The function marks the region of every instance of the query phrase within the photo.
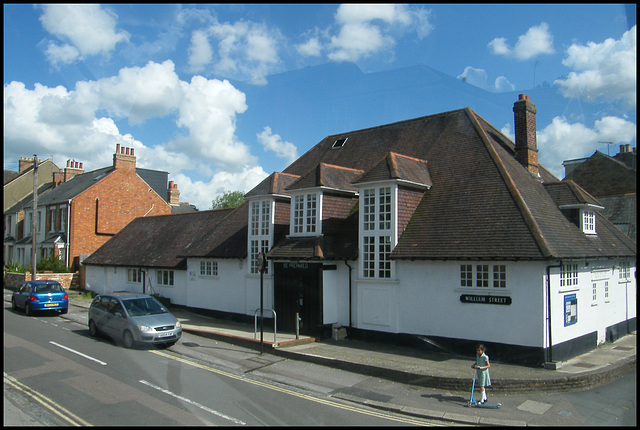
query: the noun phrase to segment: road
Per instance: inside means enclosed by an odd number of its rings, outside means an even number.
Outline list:
[[[220,358],[220,366],[178,353],[171,348],[162,350],[152,347],[125,349],[108,339],[90,337],[86,326],[54,315],[25,316],[4,306],[4,357],[5,403],[11,411],[21,410],[26,416],[14,418],[27,424],[116,426],[133,425],[166,426],[189,425],[329,425],[333,426],[368,425],[427,425],[428,421],[401,415],[395,415],[333,399],[318,392],[297,388],[281,382],[266,380],[258,375],[261,368],[268,365],[252,352],[255,369],[233,368],[232,362]],[[185,335],[180,348],[187,348],[194,341]],[[223,355],[232,353],[232,347],[221,346]]]

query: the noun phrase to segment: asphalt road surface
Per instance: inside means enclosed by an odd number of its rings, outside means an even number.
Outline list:
[[[53,314],[27,317],[4,306],[4,357],[5,403],[15,424],[30,425],[87,425],[114,426],[137,425],[153,426],[202,425],[327,425],[337,426],[426,425],[427,421],[353,405],[283,384],[268,381],[245,372],[235,372],[165,349],[150,347],[126,349],[107,338],[91,338],[86,327]]]

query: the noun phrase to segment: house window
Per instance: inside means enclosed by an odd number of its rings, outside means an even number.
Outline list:
[[[379,187],[381,188],[364,189],[361,196],[363,208],[362,223],[363,236],[362,241],[363,277],[370,278],[388,279],[392,277],[393,266],[390,257],[392,249],[395,244],[394,224],[393,191],[391,187]]]
[[[488,287],[489,285],[489,272],[488,265],[476,265],[476,287]]]
[[[130,283],[141,283],[142,281],[142,273],[140,269],[131,268],[127,268],[127,282]]]
[[[264,256],[268,252],[269,248],[269,240],[250,240],[250,272],[253,274],[259,274],[258,259],[258,255],[261,251]],[[265,267],[263,274],[268,274],[268,263]]]
[[[582,213],[582,228],[584,233],[591,234],[596,234],[596,219],[594,211],[590,211],[584,210]]]
[[[567,286],[578,285],[578,265],[576,264],[561,265],[560,278],[560,287]]]
[[[473,272],[472,265],[461,265],[460,268],[460,276],[461,284],[460,282],[461,287],[473,287]]]
[[[619,272],[619,279],[623,281],[628,281],[630,277],[630,262],[628,261],[621,261]]]
[[[60,227],[59,231],[64,232],[68,231],[67,230],[67,220],[66,222],[67,216],[67,208],[65,207],[61,207],[60,212]]]
[[[257,255],[261,252],[264,254],[269,251],[271,242],[272,204],[272,200],[264,200],[262,201],[255,201],[251,203],[250,210],[250,230],[249,245],[250,273],[255,274],[259,273],[257,265]],[[268,273],[266,269],[264,273]]]
[[[605,281],[604,286],[604,295],[605,301],[607,301],[608,303],[609,295],[609,290],[608,281]]]
[[[297,235],[302,235],[315,234],[317,231],[318,203],[318,196],[314,193],[309,194],[299,195],[294,196],[293,213],[293,229],[292,234]]]
[[[595,303],[597,300],[597,283],[593,282],[592,285],[592,304],[596,304]]]
[[[157,284],[161,286],[173,286],[174,284],[174,272],[169,270],[158,270],[157,273]]]
[[[493,265],[493,288],[506,288],[506,265]]]
[[[204,260],[200,262],[200,277],[213,277],[218,276],[218,266],[217,261],[204,261]]]
[[[6,221],[6,233],[7,235],[11,235],[12,233],[12,218],[11,216],[7,216]]]

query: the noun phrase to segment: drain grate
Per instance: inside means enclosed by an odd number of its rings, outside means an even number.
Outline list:
[[[578,363],[573,363],[572,365],[577,367],[590,368],[596,367],[596,365],[594,364],[580,362]]]
[[[617,346],[612,348],[612,349],[617,350],[628,351],[634,349],[631,347],[626,347],[620,346]]]

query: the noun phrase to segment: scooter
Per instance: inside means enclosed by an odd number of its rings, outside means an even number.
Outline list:
[[[496,409],[501,407],[501,403],[498,403],[494,405],[490,405],[477,402],[473,396],[475,385],[476,378],[475,375],[475,371],[474,369],[474,374],[472,388],[470,399],[468,405],[470,407],[491,408],[492,408]]]

